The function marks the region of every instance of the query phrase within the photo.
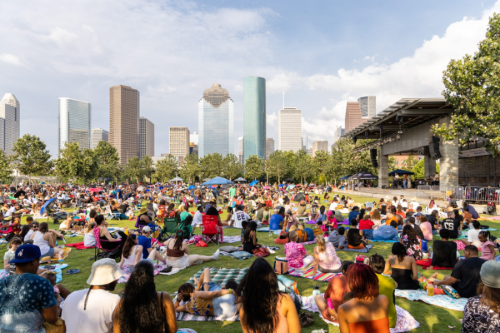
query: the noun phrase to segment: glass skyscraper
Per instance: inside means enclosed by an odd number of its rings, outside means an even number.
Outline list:
[[[264,78],[260,77],[246,77],[244,80],[244,148],[244,161],[251,155],[256,155],[264,159],[266,158],[266,82]]]
[[[222,88],[220,84],[214,83],[211,87],[205,90],[202,98],[199,102],[198,111],[199,148],[198,155],[201,158],[206,155],[213,153],[218,153],[224,156],[230,153],[234,154],[234,103],[226,89]]]
[[[77,100],[69,98],[59,98],[59,149],[63,149],[65,142],[78,142],[81,150],[90,148],[91,132],[91,104],[87,102]]]

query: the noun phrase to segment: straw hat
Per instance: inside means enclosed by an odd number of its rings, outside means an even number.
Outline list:
[[[146,207],[142,207],[140,210],[139,214],[143,214],[147,213],[147,208]]]
[[[119,269],[119,265],[114,260],[109,258],[105,258],[97,261],[93,264],[91,269],[91,273],[87,281],[87,284],[95,286],[99,286],[106,285],[115,281],[119,279],[124,273]]]

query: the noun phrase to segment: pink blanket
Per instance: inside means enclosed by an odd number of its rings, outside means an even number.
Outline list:
[[[80,243],[76,243],[66,244],[67,247],[73,247],[79,250],[88,249],[94,248],[94,246],[90,247],[88,247],[84,246],[84,242],[78,242]]]

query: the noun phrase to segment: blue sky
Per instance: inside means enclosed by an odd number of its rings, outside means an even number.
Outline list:
[[[267,81],[268,136],[277,139],[277,113],[282,103],[281,91],[286,90],[286,105],[303,109],[303,134],[309,136],[309,147],[317,139],[331,140],[336,126],[343,124],[346,102],[365,95],[376,95],[378,111],[405,97],[438,97],[443,89],[441,77],[448,61],[476,51],[478,42],[485,36],[488,17],[494,12],[500,12],[500,3],[490,0],[418,1],[164,1],[35,0],[29,1],[4,1],[0,3],[0,12],[7,13],[0,23],[0,95],[9,92],[15,94],[21,103],[21,132],[35,134],[45,141],[52,154],[57,153],[57,98],[68,97],[91,102],[93,108],[92,127],[109,128],[109,87],[118,84],[129,85],[141,91],[141,114],[155,123],[155,155],[168,152],[168,126],[186,126],[192,131],[197,131],[197,104],[204,90],[216,82],[227,88],[235,103],[235,140],[243,133],[243,77],[248,76],[264,76]]]

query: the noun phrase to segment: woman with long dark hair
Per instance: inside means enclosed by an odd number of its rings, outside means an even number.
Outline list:
[[[103,215],[98,215],[95,217],[95,221],[98,227],[94,229],[94,233],[100,241],[105,241],[101,243],[102,248],[109,250],[114,250],[120,246],[120,255],[125,244],[127,237],[125,233],[121,231],[117,231],[121,238],[122,239],[116,239],[112,237],[108,229],[108,225]]]
[[[130,234],[127,238],[122,251],[121,261],[119,266],[122,270],[124,265],[131,267],[135,266],[142,258],[142,253],[143,249],[142,245],[138,244],[137,236],[134,234]]]
[[[284,332],[296,333],[300,332],[301,328],[296,307],[290,296],[279,291],[277,276],[268,262],[262,258],[257,258],[251,266],[244,277],[239,286],[236,294],[242,295],[242,306],[240,310],[240,317],[242,330],[246,333],[286,333]]]
[[[412,256],[417,260],[421,260],[423,257],[423,253],[421,247],[421,239],[417,235],[415,229],[410,225],[408,224],[403,227],[403,230],[401,239],[401,243],[406,247],[407,255]]]
[[[124,293],[113,314],[113,333],[139,333],[143,332],[160,333],[160,332],[173,333],[177,332],[177,324],[175,314],[175,310],[169,294],[162,292],[157,292],[154,281],[154,265],[149,261],[145,260],[141,260],[135,267],[125,287]]]
[[[392,254],[386,262],[383,274],[390,275],[398,283],[398,289],[409,290],[414,290],[419,289],[418,274],[418,270],[415,258],[408,255],[405,246],[400,243],[394,243],[392,249]]]
[[[194,255],[190,255],[188,243],[184,242],[183,231],[179,229],[176,231],[175,238],[171,238],[167,240],[164,244],[167,248],[166,252],[166,256],[167,264],[175,268],[182,268],[190,266],[195,264],[199,261],[205,262],[213,260],[217,260],[219,256],[219,250],[216,251],[213,256]]]

